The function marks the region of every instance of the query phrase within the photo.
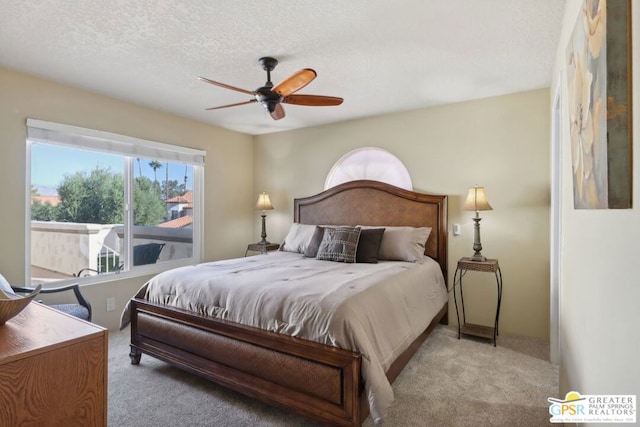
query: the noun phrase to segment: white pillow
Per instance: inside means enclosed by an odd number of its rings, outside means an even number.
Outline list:
[[[359,227],[365,229],[370,228],[385,228],[382,238],[378,255],[379,260],[391,260],[415,262],[422,262],[424,259],[425,246],[431,231],[430,227],[391,226],[365,226],[359,225]]]
[[[293,223],[282,245],[280,250],[283,251],[300,253],[304,254],[312,238],[316,228],[316,225]]]

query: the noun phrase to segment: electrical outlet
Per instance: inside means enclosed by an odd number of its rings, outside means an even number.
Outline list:
[[[115,297],[110,297],[106,299],[106,310],[107,312],[114,311],[115,309]]]

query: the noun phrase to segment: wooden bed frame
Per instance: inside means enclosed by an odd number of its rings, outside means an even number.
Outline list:
[[[360,372],[361,354],[228,321],[209,318],[179,309],[150,303],[134,297],[131,301],[131,363],[139,364],[142,352],[236,391],[263,401],[333,425],[359,426],[369,414],[369,407],[363,392],[364,388]],[[294,200],[294,221],[307,224],[345,225],[430,226],[432,230],[424,252],[440,264],[446,281],[447,275],[447,197],[416,193],[375,181],[353,181],[332,188],[312,197]],[[390,382],[394,380],[438,322],[447,323],[447,303],[425,330],[392,365],[387,373]]]

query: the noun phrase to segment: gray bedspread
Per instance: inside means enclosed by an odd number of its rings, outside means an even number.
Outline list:
[[[377,421],[382,419],[393,400],[393,392],[385,374],[390,365],[426,327],[447,301],[446,287],[439,265],[429,258],[423,263],[415,263],[387,261],[376,264],[349,264],[305,258],[300,254],[278,252],[264,255],[207,263],[174,269],[157,275],[144,285],[136,296],[151,302],[181,308],[205,315],[256,327],[362,353],[362,372],[372,417]],[[129,322],[129,306],[127,305],[121,319],[121,328]]]

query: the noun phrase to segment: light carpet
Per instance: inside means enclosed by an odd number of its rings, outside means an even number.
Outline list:
[[[393,384],[395,401],[383,425],[388,426],[536,426],[549,425],[547,397],[558,397],[558,368],[548,363],[549,343],[541,339],[506,336],[499,337],[496,349],[488,341],[469,338],[458,340],[455,328],[438,325]],[[321,425],[308,419],[262,403],[229,390],[173,367],[144,354],[139,366],[131,365],[129,357],[129,329],[110,333],[109,356],[109,398],[108,407],[109,427],[214,426],[310,426]],[[369,417],[362,425],[370,427],[374,425]]]

